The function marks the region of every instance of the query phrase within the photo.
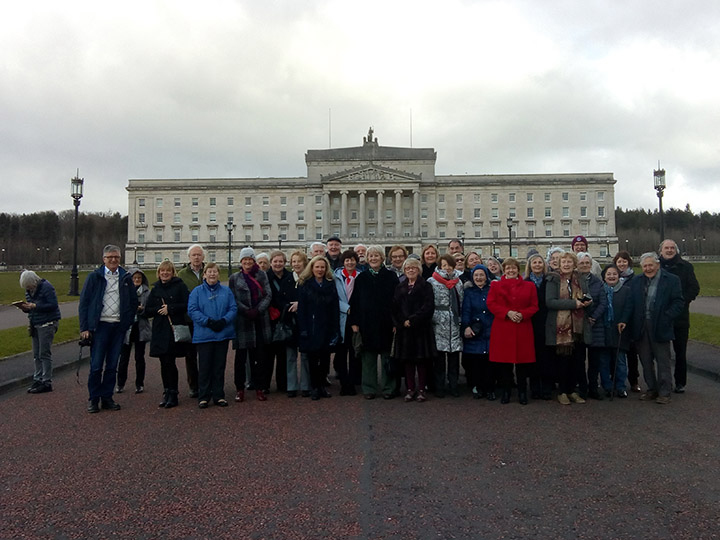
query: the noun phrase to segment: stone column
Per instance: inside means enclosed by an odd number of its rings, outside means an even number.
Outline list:
[[[394,189],[395,197],[395,233],[396,237],[402,237],[403,222],[402,209],[402,189]]]
[[[323,237],[322,241],[325,242],[329,234],[331,222],[330,207],[330,195],[329,191],[323,191],[323,219],[322,223]]]
[[[377,230],[376,236],[379,240],[384,236],[383,221],[383,202],[384,190],[377,190],[376,194],[377,198]]]
[[[413,191],[413,208],[412,212],[413,220],[413,236],[419,239],[420,235],[420,193],[418,188]]]
[[[346,242],[348,233],[347,229],[348,217],[348,190],[341,190],[341,211],[340,215],[341,223],[341,238]]]
[[[367,218],[365,204],[365,200],[366,190],[359,190],[359,237],[364,240],[366,232],[366,222]]]

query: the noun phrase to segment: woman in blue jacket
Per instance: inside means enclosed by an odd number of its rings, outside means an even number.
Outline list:
[[[224,407],[228,406],[224,391],[224,378],[229,340],[235,337],[234,321],[237,314],[237,305],[231,289],[219,283],[219,271],[216,263],[211,262],[206,265],[203,274],[203,283],[191,292],[188,304],[188,312],[194,324],[193,341],[198,351],[198,399],[200,408],[207,408],[210,398],[218,406]]]
[[[473,397],[477,399],[484,397],[491,401],[495,400],[494,383],[489,357],[490,331],[494,317],[487,306],[487,299],[493,277],[484,265],[478,264],[471,270],[471,280],[466,283],[462,309],[461,323],[464,341],[463,346],[463,362],[465,366],[469,385],[472,389]]]

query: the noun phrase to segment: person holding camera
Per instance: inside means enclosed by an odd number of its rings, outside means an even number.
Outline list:
[[[91,349],[90,369],[88,379],[89,400],[88,413],[97,413],[101,409],[118,410],[122,407],[113,400],[113,392],[116,384],[117,368],[124,337],[134,320],[138,305],[137,293],[130,274],[120,266],[120,247],[113,245],[106,245],[103,250],[103,265],[88,275],[82,289],[79,304],[79,320],[81,345],[90,343]]]
[[[572,252],[563,252],[560,256],[558,272],[548,272],[546,290],[546,306],[548,311],[545,328],[546,345],[555,347],[559,388],[558,401],[565,406],[572,402],[585,403],[584,399],[575,391],[580,377],[585,377],[585,345],[592,342],[592,328],[585,319],[585,309],[593,303],[588,290],[588,280],[582,279],[577,270],[577,255]]]

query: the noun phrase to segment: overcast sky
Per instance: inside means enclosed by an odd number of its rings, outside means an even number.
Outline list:
[[[371,124],[381,145],[431,147],[437,151],[436,174],[477,174],[614,172],[617,204],[626,208],[657,208],[652,175],[659,161],[668,174],[664,206],[720,212],[720,3],[716,0],[609,0],[397,1],[248,0],[83,2],[83,0],[2,2],[0,18],[0,211],[21,213],[72,208],[69,181],[78,167],[86,185],[81,210],[127,212],[127,183],[129,178],[180,178],[306,176],[305,150],[360,145]]]

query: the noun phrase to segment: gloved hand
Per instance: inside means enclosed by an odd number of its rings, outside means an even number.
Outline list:
[[[223,330],[227,323],[226,323],[225,319],[221,319],[217,320],[212,319],[208,322],[208,326],[215,332],[219,332]]]
[[[251,308],[246,311],[246,317],[251,320],[255,320],[258,316],[259,315],[259,311],[255,308]]]

